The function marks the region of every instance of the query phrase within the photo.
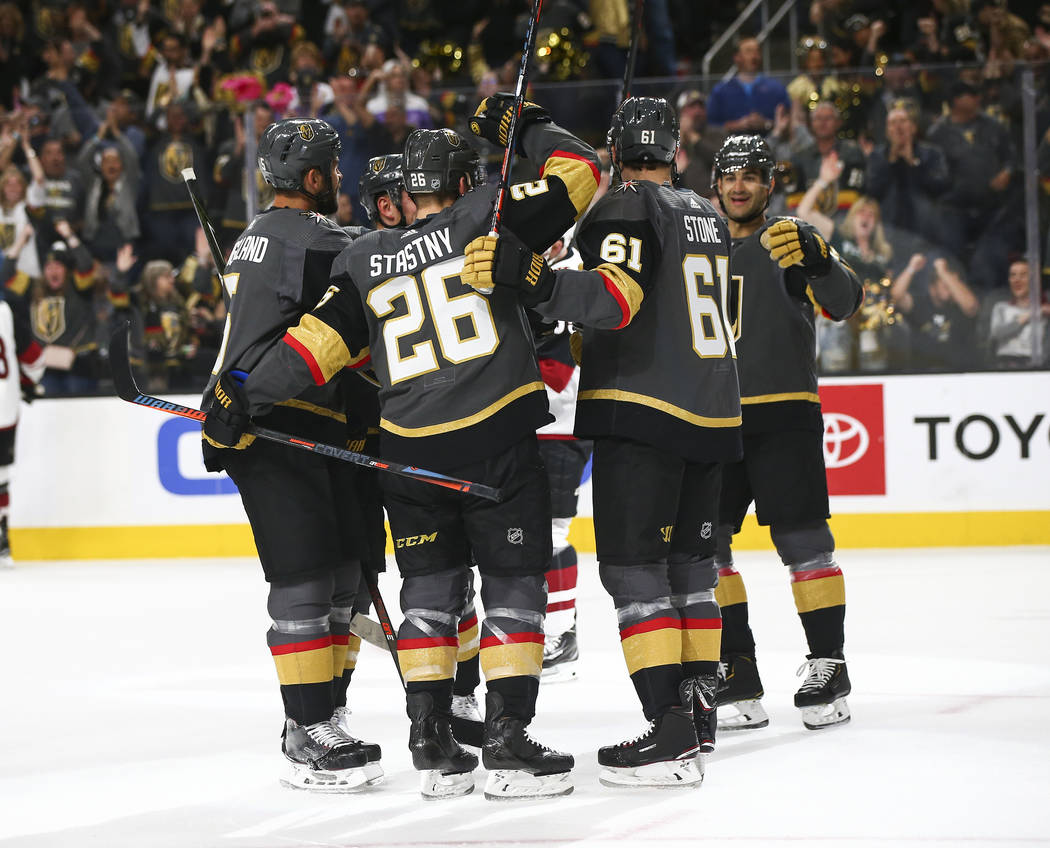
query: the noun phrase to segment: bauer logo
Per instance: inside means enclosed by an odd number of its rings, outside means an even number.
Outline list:
[[[886,495],[883,390],[881,383],[860,385],[829,385],[820,387],[824,426],[823,448],[830,495]]]
[[[160,425],[157,438],[157,470],[160,483],[165,490],[175,495],[192,496],[237,494],[237,488],[225,473],[219,474],[208,472],[203,465],[199,422],[182,418],[174,418]]]

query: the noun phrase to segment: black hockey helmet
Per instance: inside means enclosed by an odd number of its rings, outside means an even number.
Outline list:
[[[458,194],[460,177],[467,176],[469,188],[475,188],[485,182],[485,175],[478,152],[456,132],[450,129],[429,130],[421,129],[412,132],[406,140],[402,164],[405,187],[410,194],[448,192]]]
[[[719,177],[743,169],[753,169],[759,171],[764,182],[769,183],[772,179],[776,163],[770,147],[762,136],[755,134],[738,134],[727,137],[713,159],[711,182],[711,186],[716,188]]]
[[[403,161],[402,153],[371,158],[359,182],[359,198],[370,223],[375,224],[378,218],[377,197],[385,193],[397,209],[401,212],[401,188],[404,184],[402,165]]]
[[[653,164],[672,165],[679,146],[679,127],[675,111],[664,98],[632,97],[624,101],[614,115],[607,136],[607,143],[613,153],[617,169],[624,164]]]
[[[258,165],[266,182],[277,190],[303,191],[303,177],[311,168],[319,168],[327,177],[331,164],[341,153],[341,141],[335,129],[324,120],[316,119],[288,118],[272,124],[266,129],[258,145]]]

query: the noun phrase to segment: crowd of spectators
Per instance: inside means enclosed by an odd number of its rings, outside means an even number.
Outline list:
[[[223,247],[228,250],[255,208],[265,208],[273,194],[246,158],[266,125],[283,116],[319,116],[330,122],[343,138],[339,223],[363,223],[357,180],[370,157],[397,150],[414,127],[463,126],[481,96],[514,86],[531,0],[318,0],[33,0],[0,3],[0,245],[5,298],[29,312],[36,335],[49,348],[44,389],[50,395],[98,391],[111,329],[128,321],[133,329],[133,360],[148,391],[199,391],[221,344],[225,314],[220,283],[180,174],[193,166]],[[820,0],[795,6],[805,35],[797,45],[773,44],[796,52],[799,71],[787,74],[785,60],[763,69],[763,45],[753,36],[733,41],[731,75],[720,81],[698,78],[703,53],[744,3],[707,8],[690,0],[647,0],[634,93],[665,96],[678,110],[683,140],[676,166],[683,184],[709,197],[711,157],[730,131],[765,135],[778,159],[773,214],[797,214],[817,225],[866,280],[866,305],[847,325],[818,325],[824,372],[1024,367],[1039,337],[1046,365],[1050,352],[1050,305],[1032,317],[1028,267],[1025,262],[1024,181],[1021,147],[1021,70],[1034,71],[1043,239],[1050,216],[1050,4],[1017,0],[922,0],[918,3]],[[532,92],[568,128],[601,146],[626,62],[634,3],[627,0],[546,0],[533,59]],[[487,150],[495,169],[500,151]]]

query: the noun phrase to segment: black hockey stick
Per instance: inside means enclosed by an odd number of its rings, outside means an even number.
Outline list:
[[[636,0],[633,9],[632,33],[624,75],[617,104],[620,105],[631,96],[630,91],[633,78],[643,18],[644,0]]]
[[[294,447],[378,470],[387,472],[498,502],[502,501],[502,491],[496,488],[448,476],[421,468],[386,461],[333,446],[304,439],[252,424],[247,431],[258,438]],[[116,330],[111,338],[109,356],[113,379],[118,396],[125,401],[204,423],[206,412],[141,393],[135,382],[128,356],[128,330]]]
[[[534,48],[538,20],[540,16],[543,0],[534,0],[533,10],[527,32],[516,84],[514,104],[509,127],[507,133],[507,144],[504,155],[490,229],[490,235],[498,235],[504,199],[508,186],[511,169],[513,163],[518,121],[522,107],[527,86],[529,59]]]
[[[218,275],[220,279],[225,272],[225,259],[218,243],[216,235],[205,207],[197,189],[197,180],[193,167],[187,167],[180,172],[184,181],[197,217],[206,239]]]

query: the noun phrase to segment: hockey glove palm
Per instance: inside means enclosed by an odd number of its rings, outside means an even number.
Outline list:
[[[774,223],[761,234],[760,242],[782,269],[796,265],[800,267],[806,276],[811,278],[825,276],[830,269],[831,261],[830,249],[825,240],[812,225],[797,219],[781,219]]]
[[[466,246],[465,263],[461,277],[462,281],[484,295],[490,295],[496,285],[518,289],[521,303],[527,306],[534,306],[548,299],[554,284],[555,276],[542,256],[535,253],[507,229],[498,236],[486,235],[475,239]]]
[[[506,147],[515,103],[514,94],[498,93],[484,99],[479,105],[469,124],[472,133],[502,147]],[[523,129],[531,123],[550,121],[550,117],[546,110],[531,101],[523,101],[518,123],[519,140]],[[516,152],[522,152],[519,144]]]
[[[204,438],[215,447],[222,448],[244,449],[254,441],[255,436],[247,432],[251,422],[248,412],[248,400],[242,384],[247,375],[244,371],[226,371],[220,377],[213,390],[215,400],[207,414],[203,428]]]

